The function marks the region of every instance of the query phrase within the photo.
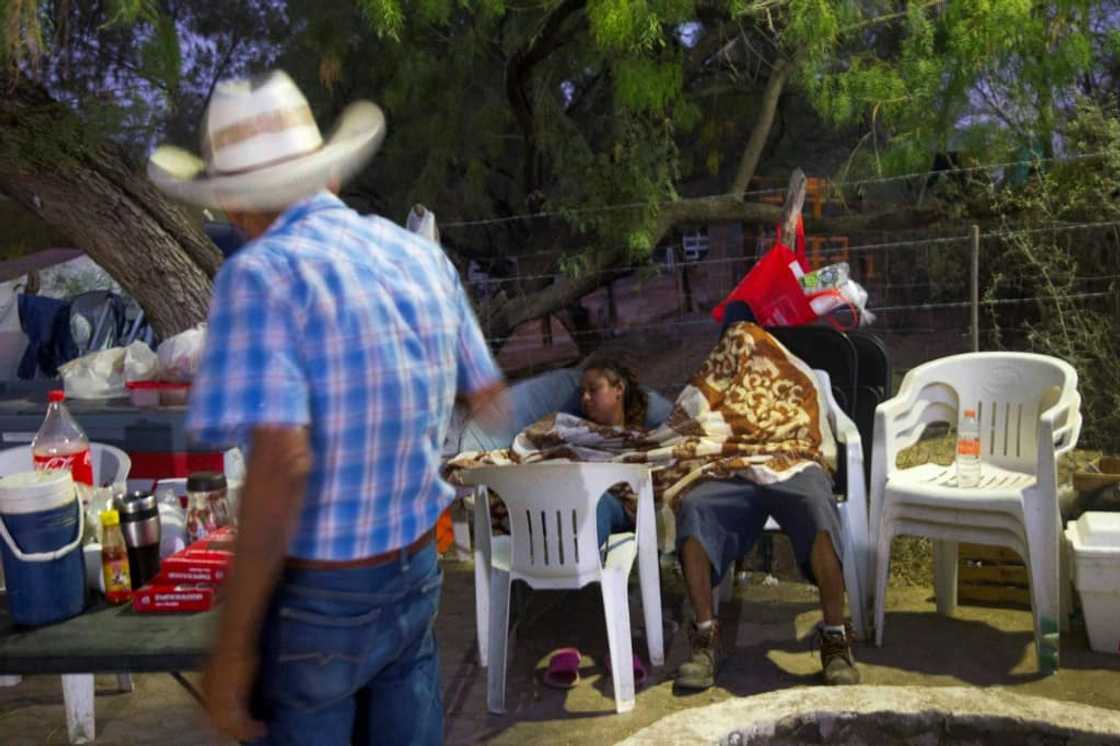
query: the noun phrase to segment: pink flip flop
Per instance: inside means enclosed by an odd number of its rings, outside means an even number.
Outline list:
[[[579,668],[582,656],[579,650],[573,647],[558,649],[550,654],[548,667],[542,678],[545,685],[557,689],[570,689],[576,686],[580,680]]]
[[[633,667],[633,673],[635,689],[641,688],[647,678],[648,674],[640,657],[638,654],[634,654],[632,663]],[[609,675],[611,672],[610,659],[607,657],[605,668]]]
[[[636,689],[640,688],[645,682],[647,677],[647,672],[638,654],[634,654],[633,661],[634,685]]]

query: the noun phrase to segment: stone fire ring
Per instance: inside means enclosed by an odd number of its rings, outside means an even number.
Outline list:
[[[1120,743],[1120,712],[1075,703],[1016,694],[999,688],[858,686],[829,688],[821,687],[787,689],[681,711],[666,717],[618,743],[628,746],[643,744],[720,744],[726,746],[791,746],[795,744],[850,744],[854,746],[931,746],[1005,744],[1093,746]]]

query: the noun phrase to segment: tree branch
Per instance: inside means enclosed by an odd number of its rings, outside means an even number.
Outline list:
[[[801,217],[806,195],[807,179],[800,167],[794,169],[789,182],[781,220],[783,237],[786,242],[791,241],[796,231],[797,224]]]
[[[584,7],[586,0],[565,0],[545,18],[539,31],[530,38],[527,45],[515,51],[506,65],[506,94],[512,111],[521,131],[524,144],[524,187],[526,194],[531,194],[538,186],[536,138],[533,106],[528,91],[528,83],[532,68],[569,40],[571,34],[560,34],[566,20]]]
[[[776,63],[763,93],[759,114],[740,162],[731,191],[740,201],[743,197],[750,181],[754,177],[764,148],[772,127],[781,93],[794,67],[794,61],[784,59]]]
[[[573,278],[559,278],[551,284],[529,295],[512,298],[501,297],[478,311],[479,318],[484,320],[487,337],[506,338],[520,325],[569,306],[600,287],[617,274],[610,270],[624,266],[628,256],[624,248],[615,248],[608,251],[596,252],[591,256],[590,264],[582,274]],[[680,201],[663,205],[651,232],[652,243],[656,245],[678,224],[734,222],[773,226],[783,218],[783,208],[759,203],[745,203],[735,197],[721,196],[707,199]],[[864,232],[898,230],[933,224],[944,218],[944,212],[934,206],[922,209],[898,209],[878,214],[829,217],[805,221],[806,232],[830,235],[849,235]]]
[[[235,31],[232,36],[230,46],[216,68],[209,84],[205,98],[203,102],[203,110],[208,106],[217,83],[221,80],[225,70],[231,60],[233,55],[241,43],[242,39],[241,35]]]
[[[22,78],[13,84],[8,95],[0,100],[0,190],[70,238],[139,301],[159,333],[166,335],[180,331],[205,318],[210,290],[210,281],[221,262],[221,256],[197,222],[163,196],[151,182],[135,173],[122,146],[72,134],[82,123],[75,112],[54,100],[42,86]]]

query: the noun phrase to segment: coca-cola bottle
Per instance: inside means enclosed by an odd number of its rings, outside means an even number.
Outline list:
[[[93,486],[93,475],[89,441],[83,430],[73,418],[64,404],[65,394],[63,390],[52,390],[49,394],[49,404],[45,420],[31,443],[34,466],[35,470],[58,469],[69,469],[75,483]]]

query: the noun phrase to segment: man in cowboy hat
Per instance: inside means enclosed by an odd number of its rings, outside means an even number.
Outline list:
[[[439,478],[440,451],[457,390],[479,411],[504,389],[455,269],[438,246],[379,217],[361,217],[329,192],[366,163],[383,139],[384,115],[369,101],[350,105],[331,136],[323,140],[304,97],[287,75],[276,72],[255,79],[224,82],[217,87],[205,115],[202,159],[175,148],[161,147],[150,157],[149,176],[167,194],[200,206],[222,208],[252,242],[224,263],[215,281],[205,350],[193,386],[187,428],[205,442],[249,443],[248,470],[242,497],[235,565],[204,685],[208,711],[219,730],[234,738],[293,743],[366,743],[375,727],[379,743],[436,744],[443,740],[438,656],[432,628],[442,580],[432,539],[436,519],[452,500],[453,490]]]

